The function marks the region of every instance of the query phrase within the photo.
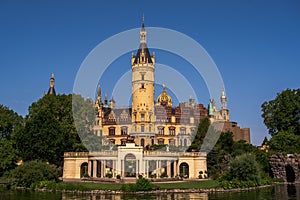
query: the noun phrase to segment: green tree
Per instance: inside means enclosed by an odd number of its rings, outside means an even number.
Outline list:
[[[12,140],[11,140],[0,138],[0,176],[1,176],[6,172],[16,167],[16,164],[18,160],[18,154],[17,150],[13,147],[13,143]]]
[[[14,179],[14,183],[18,186],[29,187],[33,184],[37,184],[41,182],[42,181],[58,181],[59,175],[58,170],[55,165],[48,164],[44,162],[36,160],[32,160],[34,161],[29,161],[24,163],[13,170],[11,172],[11,177]]]
[[[254,155],[252,154],[250,154],[246,153],[248,154],[243,154],[239,156],[238,156],[232,160],[231,159],[230,166],[230,176],[234,179],[236,179],[242,181],[253,181],[257,183],[258,184],[260,184],[260,169],[258,163],[257,163]]]
[[[15,140],[16,146],[20,153],[20,155],[24,161],[35,160],[37,159],[61,166],[63,161],[63,153],[68,151],[83,150],[80,139],[75,126],[74,120],[77,116],[73,118],[72,105],[72,95],[46,95],[29,107],[29,112],[25,119],[25,125],[18,131],[14,135],[13,139]],[[80,117],[85,119],[83,122],[78,121],[78,130],[82,132],[87,131],[83,134],[91,134],[91,128],[93,123],[94,115],[92,120],[90,116],[85,115]],[[83,110],[87,107],[92,107],[91,103],[83,100],[83,98],[78,95],[73,96],[73,98],[77,106],[75,109]],[[78,115],[85,114],[82,110]]]
[[[272,137],[268,143],[269,145],[270,150],[274,152],[280,152],[284,154],[291,153],[300,153],[300,136],[290,132],[286,131],[280,131],[280,132]]]
[[[269,130],[269,134],[274,135],[281,131],[287,131],[292,132],[297,135],[300,135],[300,89],[294,90],[288,89],[276,95],[275,99],[268,102],[264,102],[261,107],[262,107],[262,115],[265,124]]]
[[[11,110],[7,107],[4,106],[0,104],[0,138],[3,138],[10,139],[12,133],[22,125],[22,117],[12,110]]]
[[[188,151],[199,150],[209,129],[210,123],[210,122],[209,118],[205,118],[200,121],[200,122],[197,129],[197,132],[193,133],[194,135],[194,139],[191,145],[187,150]]]

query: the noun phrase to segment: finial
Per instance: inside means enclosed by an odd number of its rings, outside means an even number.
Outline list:
[[[144,15],[143,13],[142,20],[142,26],[144,29]]]
[[[52,73],[51,78],[55,79],[54,78],[54,73]]]

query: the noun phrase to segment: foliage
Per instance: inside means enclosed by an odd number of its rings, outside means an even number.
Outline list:
[[[58,181],[59,176],[58,175],[58,170],[55,165],[48,164],[44,162],[36,160],[32,161],[29,161],[17,167],[11,171],[11,176],[14,180],[14,184],[18,186],[29,187],[33,184],[38,184],[42,181]]]
[[[23,121],[22,117],[12,110],[0,104],[0,138],[10,139],[12,133],[21,126]]]
[[[203,180],[199,181],[193,181],[175,182],[171,182],[167,184],[163,183],[157,183],[153,184],[153,188],[160,188],[161,190],[165,190],[165,189],[169,190],[174,189],[206,189],[217,188],[218,186],[218,181],[214,180]]]
[[[148,179],[143,178],[139,178],[136,183],[137,184],[123,184],[121,188],[122,191],[124,192],[128,192],[145,191],[151,191],[153,188],[153,186]]]
[[[228,132],[226,133],[222,133],[217,143],[213,149],[208,153],[207,158],[207,163],[208,173],[209,177],[213,179],[217,179],[221,176],[228,171],[230,161],[237,156],[246,153],[252,153],[255,157],[257,162],[258,162],[262,177],[263,176],[267,176],[269,169],[269,165],[268,156],[266,152],[256,148],[250,144],[246,143],[246,141],[241,140],[234,143],[232,133]]]
[[[13,138],[23,160],[26,161],[38,159],[46,161],[59,166],[62,166],[63,158],[63,153],[69,151],[79,151],[86,150],[83,146],[77,133],[74,122],[72,110],[72,95],[46,95],[29,107],[29,112],[25,119],[25,125],[14,134]],[[78,108],[81,104],[81,109],[85,109],[90,106],[90,102],[84,101],[82,97],[75,95],[73,99],[75,99]],[[90,118],[92,116],[87,116],[84,122],[86,130],[89,130],[93,122]],[[85,129],[81,127],[80,131],[84,131]]]
[[[208,130],[209,130],[210,122],[209,118],[205,118],[201,120],[198,126],[197,130],[198,131],[193,134],[194,135],[194,139],[191,145],[187,150],[188,152],[193,151],[199,151],[206,135]]]
[[[16,164],[18,160],[18,157],[16,149],[13,147],[13,143],[11,140],[0,138],[0,176],[1,176],[6,172],[16,167]]]
[[[143,178],[139,178],[136,183],[135,185],[136,187],[136,191],[148,191],[152,190],[153,186],[148,179]]]
[[[229,173],[232,178],[232,179],[236,179],[240,181],[252,181],[259,185],[260,181],[260,171],[258,163],[257,163],[254,155],[246,153],[237,157],[230,161],[230,168]]]
[[[268,143],[269,145],[270,150],[274,152],[279,152],[284,154],[293,153],[300,153],[300,136],[290,132],[286,131],[280,131],[280,132],[273,136]]]
[[[262,116],[265,124],[269,130],[269,134],[276,135],[278,132],[285,131],[291,132],[297,135],[300,135],[300,89],[294,90],[288,89],[279,93],[278,93],[275,99],[268,102],[264,102],[261,107],[263,112]]]

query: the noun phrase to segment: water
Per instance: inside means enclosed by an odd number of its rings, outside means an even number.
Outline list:
[[[56,200],[65,200],[69,199],[76,200],[148,200],[152,199],[159,200],[188,199],[207,200],[260,200],[295,200],[300,199],[300,184],[296,184],[294,185],[277,185],[267,188],[260,189],[249,191],[237,192],[215,193],[183,193],[179,194],[175,193],[164,194],[154,195],[107,195],[85,194],[77,194],[55,193],[38,192],[26,191],[0,191],[0,200],[43,200],[47,199]]]

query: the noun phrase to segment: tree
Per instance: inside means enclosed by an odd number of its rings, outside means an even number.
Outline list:
[[[280,132],[273,136],[268,143],[271,151],[278,152],[285,154],[292,153],[300,153],[300,136],[290,132],[286,131],[280,131]]]
[[[0,138],[0,176],[1,176],[6,172],[16,167],[16,164],[18,160],[18,154],[17,150],[13,147],[13,142],[10,140],[2,138]]]
[[[44,162],[36,160],[32,160],[34,161],[30,161],[26,162],[14,169],[11,173],[12,178],[14,178],[14,183],[18,186],[29,187],[33,184],[37,184],[41,182],[42,181],[58,181],[59,175],[58,170],[55,165],[48,164]]]
[[[28,161],[37,159],[61,166],[63,162],[63,153],[69,151],[82,150],[81,142],[75,126],[74,121],[72,109],[72,95],[46,95],[29,107],[29,112],[25,119],[25,125],[18,131],[14,135],[14,139],[23,161]],[[83,116],[84,121],[80,124],[84,127],[78,130],[82,131],[88,130],[86,134],[91,133],[91,128],[95,114],[91,120],[91,116]],[[81,110],[83,110],[87,107],[91,107],[91,104],[78,95],[75,95],[73,99]]]
[[[22,125],[22,117],[12,110],[0,104],[0,138],[3,138],[10,139],[11,135],[16,129]]]
[[[231,159],[230,166],[230,176],[234,179],[236,179],[240,181],[253,181],[257,183],[258,185],[260,182],[260,171],[258,163],[257,163],[254,155],[246,153],[239,156],[238,156],[232,160]]]
[[[288,89],[276,95],[275,99],[268,102],[264,102],[261,107],[262,107],[262,115],[265,124],[269,130],[269,134],[274,135],[281,131],[288,131],[300,136],[300,89],[294,90]]]
[[[205,118],[200,121],[200,122],[197,129],[197,132],[194,133],[194,139],[191,145],[187,150],[187,151],[198,150],[199,150],[203,142],[208,130],[209,130],[210,122],[209,118]]]

